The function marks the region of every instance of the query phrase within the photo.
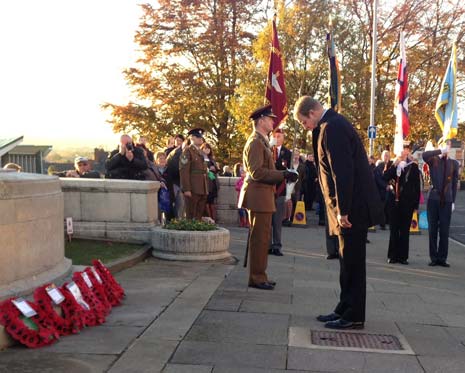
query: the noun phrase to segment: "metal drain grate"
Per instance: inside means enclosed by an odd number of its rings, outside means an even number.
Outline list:
[[[324,346],[348,348],[371,349],[396,351],[404,349],[398,338],[392,335],[374,334],[353,333],[345,332],[312,331],[311,332],[311,343],[318,346]]]

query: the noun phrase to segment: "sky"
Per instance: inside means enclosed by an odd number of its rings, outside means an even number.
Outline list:
[[[110,116],[99,108],[101,103],[108,102],[122,104],[128,103],[130,91],[121,72],[127,67],[131,66],[136,57],[136,45],[133,41],[141,13],[137,0],[81,0],[77,1],[61,0],[0,1],[0,138],[24,136],[23,144],[51,145],[55,148],[74,147],[91,147],[103,145],[107,148],[115,147],[119,136],[114,134],[106,120]]]

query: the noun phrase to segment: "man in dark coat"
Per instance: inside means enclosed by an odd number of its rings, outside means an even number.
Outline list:
[[[392,195],[391,191],[393,187],[388,181],[384,179],[383,174],[391,167],[393,162],[390,159],[390,150],[383,150],[381,157],[382,161],[376,166],[374,173],[375,177],[375,181],[379,191],[382,202],[383,200],[384,206],[385,222],[381,225],[381,229],[385,231],[385,224],[389,224],[389,211],[390,199]]]
[[[394,187],[391,192],[391,196],[388,200],[388,207],[390,219],[390,237],[388,251],[388,263],[400,263],[406,265],[408,264],[409,250],[409,236],[412,217],[414,210],[418,210],[420,195],[420,173],[417,165],[410,155],[410,142],[404,142],[404,149],[401,155],[397,157],[394,163],[383,175],[386,180],[394,180]]]
[[[376,188],[372,172],[369,166],[367,156],[361,140],[353,126],[346,118],[331,109],[325,110],[318,101],[308,96],[303,96],[295,103],[294,116],[305,129],[312,130],[319,127],[320,131],[317,144],[319,177],[323,195],[326,202],[329,234],[337,235],[339,240],[340,270],[340,299],[333,313],[318,316],[317,320],[325,323],[325,327],[335,329],[364,329],[366,298],[366,240],[368,227],[380,223],[383,219],[382,206]]]
[[[178,134],[175,138],[175,147],[168,151],[165,151],[167,158],[166,180],[168,189],[170,193],[170,199],[173,203],[171,211],[168,215],[168,221],[174,218],[179,219],[184,218],[185,204],[184,196],[181,190],[180,183],[179,161],[183,150],[182,146],[183,146],[184,137]]]
[[[448,240],[451,217],[454,207],[457,190],[459,165],[457,161],[448,157],[450,144],[444,144],[439,150],[425,151],[423,154],[423,160],[428,164],[431,177],[432,186],[429,192],[427,203],[428,226],[429,232],[429,249],[431,262],[428,264],[431,266],[439,265],[445,267],[451,266],[447,263],[448,249]],[[438,246],[438,230],[439,232],[439,249]]]
[[[276,210],[272,216],[272,236],[271,245],[269,251],[270,254],[278,256],[283,256],[282,250],[282,227],[285,214],[286,203],[285,199],[286,193],[286,184],[285,179],[276,184],[275,191],[275,198]],[[283,145],[284,139],[284,132],[280,129],[276,129],[273,134],[273,139],[275,143],[272,148],[275,165],[275,169],[282,171],[290,168],[292,155],[291,151]]]
[[[61,177],[87,178],[100,178],[100,173],[97,171],[91,170],[89,161],[87,157],[77,156],[74,162],[75,168],[74,170],[70,170],[59,172],[52,173],[53,175]]]
[[[308,154],[305,163],[305,177],[303,183],[304,199],[306,210],[312,210],[313,203],[315,199],[317,185],[318,181],[318,177],[313,154]]]
[[[142,149],[134,146],[132,139],[129,135],[123,134],[120,139],[120,144],[118,148],[111,152],[105,163],[106,173],[106,178],[117,179],[145,180],[144,171],[148,169],[148,165]]]

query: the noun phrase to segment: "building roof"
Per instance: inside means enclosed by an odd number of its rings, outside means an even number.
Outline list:
[[[7,153],[18,145],[23,141],[23,136],[18,136],[20,137],[8,138],[0,138],[0,157]]]
[[[50,152],[52,149],[52,145],[18,145],[15,147],[10,152],[9,150],[9,154],[16,155],[34,155],[40,152],[41,152],[43,157],[47,156]]]

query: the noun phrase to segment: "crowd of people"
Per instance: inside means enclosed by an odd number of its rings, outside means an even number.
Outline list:
[[[158,198],[159,214],[167,220],[182,218],[215,221],[217,217],[216,204],[220,189],[218,176],[237,177],[236,185],[239,226],[249,228],[245,263],[249,263],[248,286],[263,290],[273,290],[278,284],[267,276],[268,255],[283,256],[282,227],[291,224],[298,202],[303,200],[307,210],[312,210],[316,200],[318,206],[319,224],[325,226],[327,259],[340,259],[340,299],[332,312],[316,317],[326,327],[334,329],[360,329],[364,327],[366,296],[366,248],[368,227],[379,226],[383,231],[388,224],[390,232],[386,258],[389,264],[409,265],[409,236],[413,213],[422,202],[424,181],[428,178],[427,216],[429,236],[429,265],[447,267],[449,228],[457,191],[459,163],[449,157],[450,141],[441,142],[436,150],[430,143],[421,154],[426,167],[421,171],[410,142],[405,140],[402,152],[393,159],[389,150],[383,151],[379,160],[372,156],[368,157],[362,141],[351,123],[342,115],[331,109],[325,109],[320,102],[308,96],[303,96],[294,105],[294,118],[305,130],[312,131],[313,152],[303,156],[299,150],[286,148],[284,130],[275,128],[275,116],[270,105],[258,108],[250,116],[253,129],[244,147],[242,162],[222,167],[215,160],[215,149],[205,140],[203,128],[193,128],[184,136],[179,134],[169,138],[165,149],[154,152],[150,150],[146,138],[139,137],[137,143],[127,134],[121,135],[119,146],[110,153],[105,164],[105,178],[158,181],[160,185]],[[74,169],[54,174],[61,177],[88,178],[101,178],[100,173],[92,169],[88,158],[80,156],[74,160]],[[20,172],[20,165],[8,164],[5,168]]]

